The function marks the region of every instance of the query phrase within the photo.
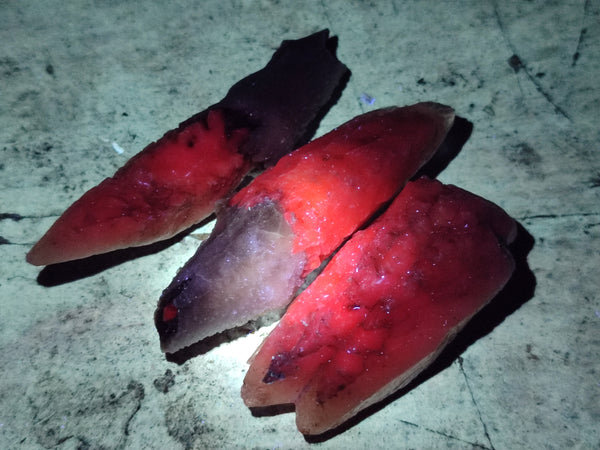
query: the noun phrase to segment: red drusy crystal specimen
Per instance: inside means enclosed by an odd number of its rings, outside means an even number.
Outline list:
[[[289,307],[279,324],[266,339],[253,358],[242,389],[242,397],[249,407],[295,403],[298,429],[305,434],[320,434],[342,423],[364,408],[380,400],[408,383],[434,359],[470,318],[493,298],[509,279],[514,269],[513,259],[506,247],[516,236],[515,222],[499,207],[479,197],[453,186],[423,178],[407,185],[384,214],[368,228],[354,234],[317,278]]]
[[[278,203],[295,235],[294,252],[304,252],[308,259],[304,275],[318,267],[346,237],[352,234],[380,205],[389,200],[422,165],[429,160],[446,135],[454,120],[454,111],[447,106],[430,102],[425,102],[401,108],[385,108],[358,116],[324,136],[306,145],[254,180],[252,184],[237,194],[230,203],[235,206],[249,208],[267,199]]]
[[[209,216],[214,210],[216,202],[229,194],[253,165],[266,162],[270,164],[307,141],[316,128],[316,124],[348,69],[335,56],[335,38],[329,38],[328,31],[324,30],[301,39],[284,41],[264,68],[236,83],[221,101],[187,120],[133,157],[115,174],[87,192],[65,211],[27,255],[27,261],[35,265],[47,265],[81,258],[122,248],[144,245],[168,238]]]
[[[88,191],[61,215],[55,223],[27,255],[28,262],[37,265],[51,264],[80,258],[120,248],[142,245],[170,237],[203,219],[213,212],[216,201],[226,195],[238,184],[250,165],[237,150],[248,134],[248,129],[239,129],[230,137],[226,137],[222,111],[213,110],[208,113],[206,125],[200,121],[187,125],[184,129],[172,131],[131,159],[112,176]]]
[[[225,208],[218,212],[214,231],[182,269],[162,295],[155,316],[163,350],[173,352],[216,333],[242,324],[265,313],[285,307],[308,273],[313,270],[382,205],[395,195],[409,178],[430,158],[444,139],[454,120],[454,111],[449,107],[434,103],[422,103],[406,107],[377,110],[358,117],[286,156],[233,197]]]

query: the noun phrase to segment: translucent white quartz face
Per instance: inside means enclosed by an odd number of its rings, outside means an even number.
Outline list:
[[[294,234],[280,210],[272,201],[266,201],[250,208],[229,207],[220,212],[213,233],[179,272],[171,284],[163,293],[155,317],[163,351],[174,352],[219,332],[241,325],[267,312],[279,309],[287,305],[302,281],[301,275],[305,264],[304,253],[293,253]]]

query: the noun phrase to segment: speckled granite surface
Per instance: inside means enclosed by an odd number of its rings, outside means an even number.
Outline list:
[[[598,448],[600,444],[600,285],[598,281],[600,222],[600,93],[596,87],[600,64],[600,3],[596,1],[473,1],[453,2],[419,1],[370,2],[337,0],[318,2],[229,0],[219,1],[8,1],[0,2],[0,366],[0,448],[486,448]],[[521,262],[513,283],[473,323],[432,369],[408,389],[327,439],[307,440],[295,430],[293,413],[254,418],[239,396],[247,359],[269,329],[231,340],[180,365],[164,360],[151,317],[161,291],[198,246],[203,230],[163,245],[128,253],[118,259],[50,268],[42,270],[24,263],[27,250],[70,203],[122,165],[128,158],[186,118],[219,100],[234,82],[263,66],[282,39],[300,37],[323,28],[339,36],[338,56],[353,72],[341,98],[322,122],[318,135],[362,112],[384,106],[430,100],[448,104],[475,125],[469,141],[439,177],[498,203],[521,223]]]

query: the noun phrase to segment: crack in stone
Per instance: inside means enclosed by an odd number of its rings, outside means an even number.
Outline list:
[[[130,424],[134,418],[141,408],[142,402],[145,396],[144,388],[142,384],[137,382],[131,381],[127,387],[128,391],[133,391],[137,403],[135,408],[127,419],[124,424],[123,430],[124,436],[129,436],[130,433],[129,428]]]
[[[587,33],[587,27],[581,27],[576,48],[572,56],[572,62],[571,67],[575,67],[579,58],[581,55],[581,49],[583,45],[585,37]],[[583,7],[583,20],[588,16],[589,10],[590,0],[586,0]]]
[[[14,213],[0,213],[0,220],[10,220],[17,221],[17,222],[23,219],[24,217],[18,214]]]
[[[415,428],[424,430],[431,433],[444,437],[451,440],[456,441],[470,445],[473,448],[477,448],[487,450],[493,450],[493,447],[487,447],[482,445],[478,443],[471,442],[442,432],[441,431],[432,429],[415,423],[400,419],[399,422],[404,424]]]
[[[495,448],[490,437],[487,426],[483,418],[481,411],[477,402],[473,391],[463,365],[464,360],[460,355],[458,358],[459,369],[464,378],[467,388],[476,411],[483,428],[484,434],[489,443],[489,450],[495,450]]]
[[[509,59],[509,63],[515,70],[515,62],[518,61],[518,68],[522,69],[528,79],[536,89],[554,109],[556,113],[566,118],[569,122],[573,122],[571,118],[566,111],[561,108],[557,103],[555,103],[552,97],[543,87],[533,74],[532,75],[526,63],[518,56],[518,52],[508,35],[506,28],[498,10],[498,2],[494,0],[493,6],[495,17],[502,35],[506,42],[508,47],[512,53],[512,55]],[[510,61],[514,61],[511,65]]]
[[[523,221],[535,219],[558,219],[578,217],[593,217],[600,216],[600,212],[585,212],[581,213],[576,213],[554,214],[541,214],[524,216],[518,217],[514,218],[519,221]]]
[[[34,220],[54,218],[55,219],[63,213],[61,212],[57,213],[40,215],[23,215],[15,213],[0,213],[0,221],[5,220],[12,220],[18,222],[25,219],[28,220]]]

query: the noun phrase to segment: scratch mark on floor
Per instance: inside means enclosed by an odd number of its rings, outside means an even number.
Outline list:
[[[24,218],[20,215],[15,213],[0,213],[0,220],[8,220],[19,221]]]
[[[473,448],[477,448],[487,450],[493,450],[493,447],[487,447],[480,444],[467,441],[459,438],[455,436],[450,435],[437,430],[432,429],[415,423],[400,419],[399,422],[403,423],[403,424],[435,434],[454,441],[458,441],[462,443],[465,443],[469,445]]]
[[[535,219],[558,219],[576,217],[591,217],[600,216],[600,212],[584,212],[582,213],[577,213],[555,214],[540,214],[523,216],[519,217],[514,217],[519,221],[525,221]]]
[[[141,383],[132,381],[129,384],[127,388],[130,391],[134,392],[134,397],[137,401],[135,408],[124,423],[123,432],[125,436],[129,436],[130,432],[130,425],[135,416],[141,408],[141,403],[145,396],[144,389],[143,385]]]
[[[483,428],[484,434],[489,443],[489,449],[494,450],[495,449],[488,431],[487,426],[483,418],[471,386],[469,382],[469,379],[464,369],[463,363],[464,359],[459,356],[458,361],[460,372],[463,376],[469,393],[474,406],[475,406],[479,420]]]
[[[541,214],[521,217],[520,220],[532,219],[545,218],[550,218],[554,219],[558,218],[579,217],[592,217],[600,215],[600,212],[585,212],[581,213],[577,213],[557,214]]]
[[[554,101],[552,97],[544,88],[538,79],[530,71],[526,64],[518,54],[517,48],[514,45],[508,35],[506,28],[498,10],[498,5],[497,1],[493,1],[493,6],[495,17],[502,35],[506,42],[508,47],[512,53],[512,55],[509,59],[509,65],[517,72],[522,69],[528,80],[532,83],[535,88],[545,99],[553,107],[555,112],[565,118],[570,122],[572,122],[571,116],[556,103]]]
[[[579,36],[576,48],[573,54],[572,58],[572,62],[571,66],[574,67],[577,63],[578,60],[581,55],[581,51],[587,31],[587,28],[582,26],[580,30]],[[584,21],[588,15],[590,0],[586,0],[584,4],[583,11],[583,17]]]

